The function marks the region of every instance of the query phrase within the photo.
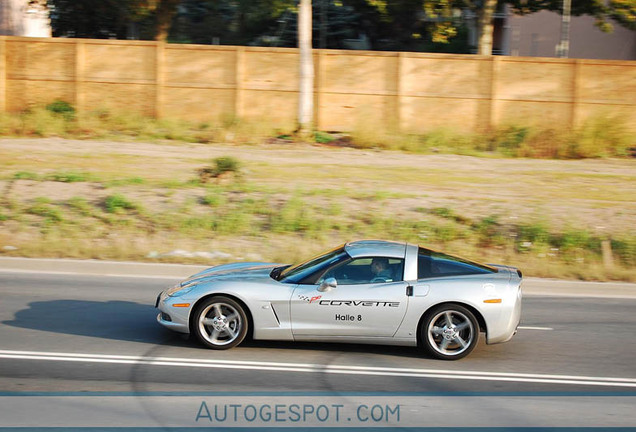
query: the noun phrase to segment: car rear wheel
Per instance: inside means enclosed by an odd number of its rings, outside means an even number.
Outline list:
[[[223,296],[216,296],[203,301],[196,309],[194,315],[195,319],[193,327],[194,332],[202,343],[210,348],[219,350],[228,349],[236,346],[241,343],[247,334],[248,326],[248,322],[245,311],[241,305],[233,299]]]
[[[475,348],[479,337],[479,325],[474,315],[469,310],[462,306],[453,304],[439,305],[427,313],[423,321],[421,329],[421,342],[427,352],[438,359],[455,360],[465,357]]]

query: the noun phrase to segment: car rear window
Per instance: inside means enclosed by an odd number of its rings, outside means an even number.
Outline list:
[[[418,257],[418,279],[437,277],[484,274],[496,273],[497,269],[486,265],[477,263],[453,256],[423,248],[419,248]]]

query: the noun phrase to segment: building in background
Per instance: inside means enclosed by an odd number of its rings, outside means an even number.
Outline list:
[[[493,54],[530,57],[557,57],[556,47],[560,41],[561,33],[561,14],[549,11],[542,11],[527,15],[514,15],[509,6],[504,4],[494,16]],[[611,33],[604,33],[594,25],[595,19],[590,16],[571,16],[569,48],[569,58],[627,60],[636,60],[636,31],[630,30],[617,23],[612,22],[614,29]],[[465,18],[469,26],[469,45],[477,46],[477,35],[474,15],[465,14]]]
[[[613,21],[614,30],[610,33],[603,32],[594,25],[595,18],[587,16],[572,16],[570,30],[569,57],[574,58],[628,60],[636,60],[636,31],[630,30]],[[556,57],[556,46],[560,40],[561,15],[547,11],[542,11],[526,16],[510,15],[508,20],[509,54],[515,56],[529,56]]]
[[[35,37],[51,37],[52,34],[48,9],[45,0],[2,0],[0,3],[0,35],[5,35]]]

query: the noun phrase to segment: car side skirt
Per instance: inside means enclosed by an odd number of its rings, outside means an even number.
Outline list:
[[[303,336],[294,336],[294,341],[313,342],[340,343],[376,344],[381,345],[410,346],[417,346],[417,340],[414,338],[401,338],[369,337],[341,336],[333,336],[327,337],[323,335],[319,336],[303,335]]]

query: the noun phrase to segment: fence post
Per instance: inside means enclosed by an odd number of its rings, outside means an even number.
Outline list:
[[[573,60],[572,88],[571,113],[570,123],[572,128],[575,128],[578,124],[579,120],[578,116],[579,116],[580,84],[580,73],[581,61],[578,59]]]
[[[325,83],[326,69],[326,65],[324,49],[313,50],[318,53],[317,58],[318,58],[314,83],[315,87],[314,92],[314,126],[316,130],[321,130],[323,125],[321,119],[321,106],[323,102],[323,94]]]
[[[165,73],[165,42],[161,41],[156,42],[155,61],[155,99],[154,116],[158,119],[163,117],[165,99],[164,95]]]
[[[396,133],[402,132],[402,124],[403,118],[402,118],[404,99],[403,95],[404,91],[403,86],[403,80],[404,64],[405,52],[399,52],[397,56],[396,63],[396,73],[395,77],[396,81],[395,85],[396,97],[395,95],[394,123],[393,127]]]
[[[0,112],[2,113],[6,112],[7,108],[6,99],[6,86],[7,77],[6,68],[6,38],[0,35]]]
[[[84,113],[85,99],[85,90],[84,86],[85,78],[85,41],[82,39],[75,39],[75,61],[74,92],[75,100],[74,102],[79,122],[86,113]]]
[[[611,241],[608,239],[604,239],[606,240],[602,240],[601,244],[603,263],[606,270],[611,270],[614,265],[613,257],[611,245]]]
[[[245,70],[245,48],[241,46],[236,48],[235,77],[235,94],[234,117],[240,120],[243,116],[243,100],[244,96],[243,91],[244,86]]]
[[[498,85],[499,74],[501,58],[500,56],[491,56],[490,87],[490,95],[488,105],[487,130],[490,130],[496,127],[497,119],[497,109]]]

